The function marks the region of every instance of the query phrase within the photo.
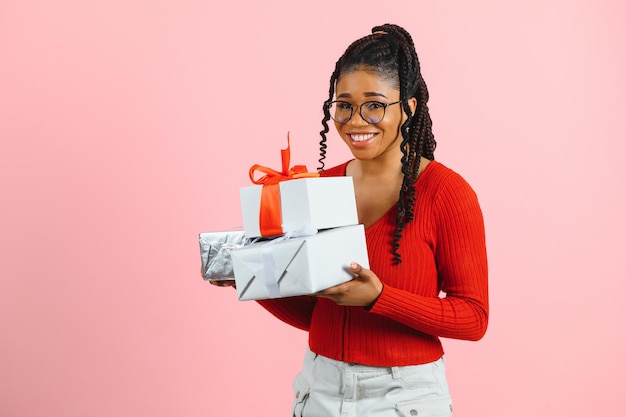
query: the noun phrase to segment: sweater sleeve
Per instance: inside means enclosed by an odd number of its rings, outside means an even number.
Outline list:
[[[275,299],[260,300],[256,302],[277,318],[286,323],[299,329],[308,331],[310,327],[312,314],[317,300],[312,296],[300,296],[296,297],[291,297]]]
[[[385,285],[382,293],[370,311],[385,316],[430,335],[467,340],[479,340],[485,334],[488,320],[488,283],[487,260],[483,216],[474,191],[460,176],[456,175],[449,178],[436,195],[433,204],[433,230],[434,242],[433,249],[437,270],[437,274],[445,297],[430,297],[418,295],[405,290]]]

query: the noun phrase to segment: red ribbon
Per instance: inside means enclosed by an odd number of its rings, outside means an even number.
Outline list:
[[[286,149],[281,149],[282,170],[280,172],[265,166],[255,164],[250,168],[249,175],[252,182],[263,186],[261,196],[259,219],[259,223],[261,236],[267,237],[279,235],[283,233],[280,194],[280,188],[279,183],[283,181],[301,178],[312,178],[319,177],[319,173],[313,172],[307,172],[306,166],[302,165],[296,165],[289,169],[290,159],[290,139],[288,134],[287,140],[288,144]],[[256,171],[264,173],[264,175],[258,179],[253,178]]]

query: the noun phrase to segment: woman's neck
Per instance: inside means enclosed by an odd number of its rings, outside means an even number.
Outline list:
[[[384,159],[378,158],[375,160],[360,160],[356,159],[350,162],[346,168],[346,175],[354,177],[358,179],[377,179],[384,180],[389,179],[391,180],[399,177],[403,177],[402,170],[401,156],[397,157]],[[418,176],[424,171],[426,167],[431,161],[423,157],[420,157],[420,164],[418,174]]]
[[[402,153],[398,151],[396,152],[388,152],[374,159],[363,160],[355,159],[347,166],[347,175],[360,178],[377,178],[382,179],[401,175],[402,171],[402,162],[401,164]]]

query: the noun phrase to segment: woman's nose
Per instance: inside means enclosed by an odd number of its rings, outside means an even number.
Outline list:
[[[350,119],[347,123],[359,126],[367,125],[368,124],[362,116],[361,113],[360,108],[356,108],[351,118]]]

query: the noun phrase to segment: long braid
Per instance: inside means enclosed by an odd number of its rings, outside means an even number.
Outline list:
[[[398,72],[400,95],[404,112],[408,115],[407,120],[401,125],[401,132],[403,139],[400,146],[404,156],[401,158],[403,178],[396,213],[396,227],[394,234],[392,246],[393,250],[394,262],[399,263],[401,262],[399,251],[402,232],[405,228],[407,223],[411,221],[413,216],[414,197],[414,187],[415,177],[413,169],[416,163],[419,164],[419,160],[416,155],[414,141],[411,140],[410,129],[411,120],[413,116],[406,99],[411,96],[410,91],[410,82],[407,75],[410,71],[410,64],[406,57],[406,52],[399,50],[398,57],[399,70]]]
[[[325,127],[321,132],[319,170],[323,170],[326,151],[326,137],[330,115],[327,104],[333,99],[336,83],[341,75],[362,69],[374,72],[395,83],[400,92],[400,98],[404,112],[409,116],[400,128],[402,139],[400,146],[403,154],[401,159],[403,179],[398,199],[396,215],[396,228],[393,235],[392,252],[395,263],[401,263],[401,257],[399,252],[402,233],[408,223],[414,220],[415,186],[422,156],[433,161],[436,144],[432,130],[432,123],[427,105],[429,96],[426,84],[420,72],[420,65],[411,35],[400,27],[391,23],[372,28],[372,34],[364,37],[351,44],[337,62],[330,80],[329,99],[323,104],[324,118],[321,124]],[[410,97],[416,97],[417,106],[413,114],[407,102]]]
[[[325,165],[324,160],[326,158],[327,140],[326,135],[329,131],[328,121],[331,119],[329,109],[327,105],[332,99],[335,93],[335,88],[336,82],[339,76],[340,70],[340,61],[337,61],[335,68],[330,78],[329,86],[329,95],[330,99],[324,103],[323,109],[324,117],[322,121],[323,129],[320,133],[322,138],[319,143],[320,147],[320,158],[317,160],[320,164],[317,171],[322,171]]]

